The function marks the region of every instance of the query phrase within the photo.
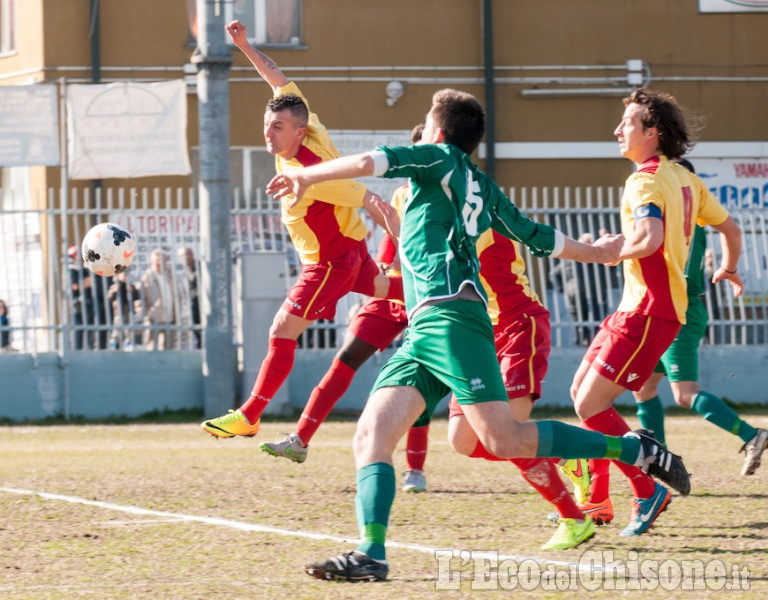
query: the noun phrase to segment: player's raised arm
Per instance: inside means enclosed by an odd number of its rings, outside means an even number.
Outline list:
[[[266,192],[276,198],[281,198],[292,193],[294,197],[289,206],[294,206],[300,201],[307,189],[312,185],[326,181],[342,179],[353,179],[358,177],[374,175],[374,161],[369,152],[342,157],[300,169],[288,169],[276,175],[267,185]]]
[[[272,88],[274,92],[289,82],[278,66],[273,60],[250,44],[247,39],[247,27],[238,20],[234,20],[225,27],[231,37],[233,42],[243,53],[248,58],[259,74]]]

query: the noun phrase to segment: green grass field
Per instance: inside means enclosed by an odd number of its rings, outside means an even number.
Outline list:
[[[390,580],[383,583],[340,584],[315,580],[303,573],[302,564],[355,548],[356,526],[354,510],[355,476],[351,447],[354,422],[326,422],[313,441],[308,461],[302,466],[261,453],[257,444],[291,430],[294,422],[266,422],[257,438],[217,440],[204,434],[195,423],[176,424],[12,426],[0,427],[0,597],[14,600],[73,599],[277,599],[511,597],[631,597],[698,598],[728,591],[744,598],[768,598],[768,460],[753,478],[741,478],[740,441],[691,415],[668,418],[669,447],[683,455],[692,477],[692,494],[686,498],[676,497],[648,534],[635,538],[618,537],[630,514],[630,498],[626,480],[613,468],[612,496],[617,519],[577,550],[546,552],[539,548],[555,531],[546,518],[550,508],[524,481],[512,464],[477,461],[455,455],[446,443],[446,420],[433,422],[426,468],[429,491],[423,494],[397,494],[389,529]],[[768,415],[748,415],[749,422],[768,428]],[[398,474],[406,468],[402,450],[394,462]],[[498,569],[491,569],[482,552],[499,558]]]

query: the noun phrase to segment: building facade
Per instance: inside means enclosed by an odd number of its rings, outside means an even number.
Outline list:
[[[768,12],[724,13],[700,12],[700,0],[632,2],[628,0],[604,1],[535,0],[458,2],[393,0],[383,5],[346,0],[238,0],[220,3],[225,19],[237,17],[247,21],[254,40],[300,86],[328,128],[349,135],[351,149],[364,143],[367,132],[406,132],[423,119],[434,90],[453,86],[473,93],[487,105],[493,153],[483,146],[478,157],[502,186],[621,185],[631,166],[619,158],[612,133],[622,111],[620,98],[639,85],[671,93],[703,124],[694,159],[740,158],[767,163],[768,121],[763,117],[768,98]],[[195,152],[199,139],[192,55],[195,49],[196,0],[153,0],[70,2],[55,0],[0,0],[0,85],[65,82],[153,81],[188,78],[188,137],[194,174],[141,181],[104,181],[107,186],[145,185],[194,186]],[[259,186],[272,172],[272,159],[263,152],[262,113],[271,92],[236,48],[230,78],[231,167],[233,188]],[[57,168],[29,168],[32,186],[58,186],[61,178]]]

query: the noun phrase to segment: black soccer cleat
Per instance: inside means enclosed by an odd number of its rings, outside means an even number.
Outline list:
[[[636,464],[643,472],[664,482],[684,496],[690,494],[690,476],[685,467],[681,457],[671,452],[654,437],[653,432],[645,429],[639,429],[628,433],[624,436],[638,438],[641,444],[641,451]]]
[[[353,582],[364,581],[372,582],[385,580],[389,569],[388,562],[371,559],[368,555],[355,551],[344,553],[326,560],[305,565],[306,574],[319,579],[338,581],[349,581]]]

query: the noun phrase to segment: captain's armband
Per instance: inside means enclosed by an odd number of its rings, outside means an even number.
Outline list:
[[[647,204],[637,208],[634,212],[634,216],[635,220],[639,220],[643,218],[649,217],[653,217],[657,218],[662,219],[662,211],[657,205],[653,204]]]

